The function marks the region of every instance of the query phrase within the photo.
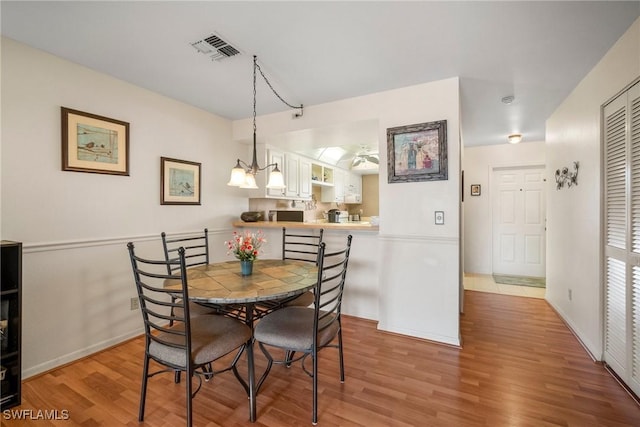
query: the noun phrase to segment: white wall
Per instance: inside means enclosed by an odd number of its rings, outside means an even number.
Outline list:
[[[601,196],[603,189],[601,181],[601,106],[640,75],[640,18],[630,28],[583,80],[547,121],[546,126],[548,190],[547,209],[548,244],[547,259],[547,299],[569,324],[594,356],[601,359],[603,350],[602,333],[603,318],[601,239],[602,220],[601,207]],[[558,168],[572,165],[572,161],[580,161],[580,166],[578,186],[560,191],[554,189],[553,173]],[[572,301],[568,297],[568,290],[572,289]]]
[[[459,83],[458,78],[443,80],[305,108],[304,117],[292,120],[290,111],[259,117],[257,121],[258,136],[263,142],[272,136],[291,131],[337,125],[364,120],[378,120],[379,128],[380,173],[379,177],[380,217],[380,241],[377,253],[371,252],[370,257],[377,257],[380,266],[379,285],[380,292],[379,329],[455,344],[459,344],[459,250],[460,152]],[[448,159],[448,181],[388,184],[387,179],[386,156],[387,150],[386,129],[393,127],[447,119]],[[251,120],[233,121],[233,139],[247,140],[252,133]],[[434,214],[436,210],[445,211],[445,225],[434,226]]]
[[[142,332],[142,321],[139,311],[129,311],[129,300],[135,293],[125,243],[133,239],[143,254],[161,257],[160,232],[178,233],[210,228],[213,257],[219,259],[225,257],[223,243],[230,231],[230,221],[247,208],[246,194],[226,186],[229,172],[240,152],[245,153],[246,147],[231,144],[231,123],[224,119],[7,39],[2,37],[1,65],[2,100],[1,238],[24,242],[23,279],[23,368],[26,377],[90,353]],[[130,177],[61,171],[61,106],[130,122]],[[202,162],[202,206],[160,206],[160,156]]]
[[[129,299],[135,296],[125,245],[131,239],[144,255],[161,257],[159,232],[183,233],[209,227],[214,261],[226,258],[222,242],[228,238],[231,220],[248,207],[248,192],[225,186],[230,168],[238,157],[246,158],[247,146],[228,142],[250,136],[250,122],[232,124],[224,119],[2,37],[2,102],[1,238],[24,242],[23,283],[23,374],[25,378],[109,346],[142,332],[139,311],[129,311]],[[449,181],[400,184],[387,184],[384,165],[380,175],[381,245],[371,253],[381,264],[379,288],[384,297],[380,305],[380,328],[456,344],[459,340],[458,316],[459,276],[458,231],[459,169],[459,80],[455,78],[304,109],[305,117],[294,122],[299,129],[380,117],[381,164],[385,165],[387,127],[448,119]],[[130,177],[61,171],[60,110],[62,106],[130,122]],[[202,162],[202,206],[163,206],[159,205],[160,156]],[[259,118],[259,131],[281,132],[291,129],[290,113]],[[445,210],[446,226],[433,226],[434,210]]]
[[[492,274],[492,227],[490,178],[492,173],[492,169],[496,167],[538,165],[545,165],[545,142],[529,142],[517,144],[508,144],[505,139],[505,144],[464,148],[463,168],[464,172],[464,200],[463,204],[464,214],[464,269],[465,273]],[[470,188],[471,184],[481,184],[481,196],[470,196]]]

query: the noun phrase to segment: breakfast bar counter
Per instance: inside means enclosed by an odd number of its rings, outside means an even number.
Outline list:
[[[302,233],[307,232],[318,233],[320,229],[324,230],[323,239],[328,251],[343,249],[348,235],[353,235],[351,247],[348,270],[342,305],[342,314],[378,321],[379,291],[379,226],[370,224],[365,216],[365,221],[358,222],[328,223],[321,220],[315,222],[269,221],[245,222],[238,220],[233,222],[232,226],[240,232],[262,230],[267,243],[261,247],[260,259],[282,259],[282,228],[295,232],[296,228]]]
[[[346,222],[338,223],[330,223],[319,220],[314,222],[275,221],[262,221],[252,222],[236,221],[231,224],[235,227],[268,229],[273,228],[281,229],[284,227],[294,229],[317,229],[334,230],[349,231],[353,230],[379,232],[379,225],[373,225],[367,221]]]

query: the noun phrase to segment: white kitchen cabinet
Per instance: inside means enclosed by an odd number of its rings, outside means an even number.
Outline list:
[[[283,174],[286,187],[283,196],[288,199],[293,199],[310,200],[312,192],[311,189],[311,160],[292,153],[284,152],[284,165]]]
[[[299,180],[298,184],[299,190],[299,197],[302,199],[306,199],[310,200],[312,195],[311,172],[312,163],[311,160],[300,156],[299,161]]]
[[[281,151],[275,149],[269,148],[267,151],[267,164],[272,164],[277,163],[278,167],[283,174],[285,183],[287,186],[287,177],[285,159],[285,154]],[[269,198],[281,198],[285,196],[286,189],[272,189],[266,188],[266,182],[268,179],[269,174],[273,167],[268,167],[265,171],[261,172],[265,177],[265,196]]]
[[[311,175],[312,185],[323,186],[333,186],[333,167],[329,167],[321,164],[316,163],[312,163],[311,168]]]
[[[334,172],[334,182],[335,198],[335,202],[341,203],[344,202],[345,179],[347,172],[337,169]]]
[[[284,158],[285,163],[284,174],[284,178],[286,187],[285,192],[285,196],[294,198],[299,196],[299,156],[289,153],[285,153]]]
[[[321,201],[326,203],[327,202],[344,203],[345,197],[345,182],[346,176],[349,172],[337,168],[333,170],[333,187],[322,187]]]
[[[312,160],[294,153],[286,152],[274,147],[267,145],[261,151],[267,165],[277,163],[279,170],[282,172],[285,185],[285,189],[266,189],[269,173],[273,170],[273,166],[269,167],[259,173],[259,190],[249,190],[253,192],[251,197],[262,197],[274,199],[297,200],[311,200],[312,194]]]
[[[362,203],[362,176],[354,173],[348,172],[347,175],[347,180],[345,186],[345,203]]]
[[[321,200],[323,202],[348,203],[358,204],[362,202],[362,178],[360,175],[352,173],[348,171],[335,168],[337,169],[333,169],[333,187],[323,188]]]

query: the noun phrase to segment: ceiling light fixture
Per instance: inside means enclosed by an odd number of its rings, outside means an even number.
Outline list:
[[[277,189],[285,189],[284,179],[282,173],[278,168],[278,163],[269,164],[262,168],[259,167],[257,160],[256,137],[256,71],[260,71],[261,75],[269,87],[278,98],[285,104],[291,108],[299,109],[301,113],[296,113],[295,117],[301,117],[303,114],[303,105],[297,106],[290,105],[277,93],[268,80],[257,63],[257,56],[253,55],[253,157],[251,165],[249,165],[240,159],[237,159],[237,165],[232,169],[230,179],[227,185],[243,188],[257,189],[256,176],[258,172],[273,166],[274,168],[270,173],[266,188]]]
[[[378,154],[370,154],[368,147],[363,145],[360,152],[352,159],[351,168],[354,169],[354,168],[363,169],[377,168],[379,163],[379,159]]]
[[[520,143],[522,139],[522,135],[520,134],[512,134],[508,136],[508,139],[509,143],[514,144]]]
[[[506,96],[501,99],[501,102],[508,105],[512,103],[514,103],[513,102],[515,98],[513,95],[508,95],[510,96]]]

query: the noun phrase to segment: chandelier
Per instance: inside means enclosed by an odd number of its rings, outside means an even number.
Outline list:
[[[268,182],[265,188],[276,189],[285,189],[284,179],[282,173],[278,168],[278,163],[269,164],[264,167],[260,168],[257,161],[256,138],[256,82],[257,70],[261,75],[271,90],[278,98],[282,102],[291,108],[299,109],[300,113],[296,113],[295,117],[301,117],[303,113],[303,105],[297,106],[290,105],[277,93],[262,71],[257,62],[257,56],[253,55],[253,159],[250,165],[238,158],[237,163],[231,172],[231,176],[227,185],[234,186],[242,188],[257,189],[256,177],[257,173],[270,167],[273,167],[269,174]]]

